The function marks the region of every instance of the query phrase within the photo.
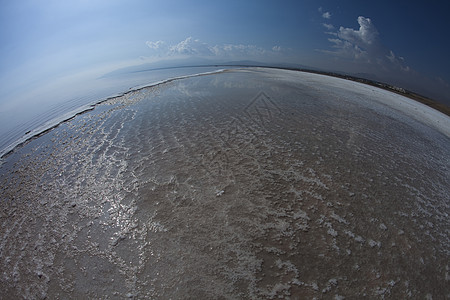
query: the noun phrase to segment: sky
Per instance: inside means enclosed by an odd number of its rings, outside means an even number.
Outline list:
[[[38,90],[45,86],[66,86],[73,80],[89,80],[120,68],[159,62],[174,64],[186,61],[216,63],[240,60],[249,60],[275,64],[284,63],[296,64],[327,71],[348,73],[400,86],[433,98],[450,106],[450,40],[448,32],[450,28],[450,5],[448,1],[380,0],[376,1],[340,0],[255,1],[251,0],[207,1],[188,1],[90,0],[66,1],[54,0],[18,1],[0,0],[0,114],[21,97],[20,92]]]

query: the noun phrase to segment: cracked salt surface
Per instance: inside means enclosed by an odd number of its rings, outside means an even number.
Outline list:
[[[180,80],[133,92],[108,101],[28,143],[6,158],[1,168],[0,266],[1,298],[261,298],[406,298],[449,298],[449,167],[450,147],[448,117],[397,95],[368,86],[320,75],[269,69],[249,69]]]

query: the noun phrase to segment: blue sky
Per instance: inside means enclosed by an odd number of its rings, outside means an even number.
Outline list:
[[[200,58],[217,62],[243,59],[277,63],[284,62],[295,63],[325,70],[364,74],[380,81],[396,84],[427,95],[450,105],[450,40],[448,36],[450,5],[445,1],[340,1],[336,0],[320,1],[305,0],[301,1],[136,1],[97,1],[93,0],[63,1],[50,0],[24,1],[0,1],[0,112],[2,102],[12,101],[19,91],[37,89],[56,81],[69,85],[71,79],[90,79],[119,68],[158,61]]]

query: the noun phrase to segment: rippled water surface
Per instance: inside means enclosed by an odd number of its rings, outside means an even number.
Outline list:
[[[218,67],[200,66],[196,67],[188,67],[153,69],[137,71],[118,70],[99,77],[84,76],[73,81],[68,80],[67,84],[53,83],[49,86],[44,86],[32,91],[16,90],[14,94],[7,97],[0,94],[0,100],[5,103],[0,107],[0,157],[33,135],[51,128],[62,121],[66,120],[100,102],[114,95],[118,95],[141,86],[151,84],[165,80],[202,73],[218,71]]]
[[[313,74],[261,69],[251,69],[183,79],[129,93],[98,105],[94,110],[78,116],[23,146],[7,157],[1,167],[0,298],[172,298],[333,298],[376,297],[441,299],[449,296],[450,141],[447,128],[433,127],[385,104],[386,99],[399,102],[399,96],[368,86]]]

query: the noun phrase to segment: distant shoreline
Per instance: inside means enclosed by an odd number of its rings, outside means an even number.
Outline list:
[[[405,89],[384,83],[348,75],[344,75],[336,73],[311,70],[296,69],[294,68],[281,68],[283,69],[299,71],[330,76],[353,81],[369,85],[383,89],[406,97],[428,106],[441,112],[450,117],[450,108],[444,104],[432,99],[427,97]]]
[[[243,68],[260,68],[284,70],[295,71],[315,74],[328,76],[352,81],[376,87],[389,91],[408,98],[432,108],[450,117],[450,107],[429,98],[402,88],[391,85],[353,76],[329,72],[300,68],[262,65],[254,64],[212,64],[206,65],[185,66],[161,68],[137,71],[140,72],[165,69],[188,68],[205,67],[224,68],[224,69],[208,72],[170,78],[163,80],[135,87],[125,91],[99,100],[92,104],[83,107],[62,118],[50,125],[33,130],[29,130],[25,132],[24,136],[5,148],[0,150],[0,160],[5,158],[11,154],[19,147],[43,135],[64,123],[76,117],[92,110],[97,106],[109,100],[146,88],[166,83],[179,79],[191,77],[201,76],[233,70],[226,67]]]
[[[219,67],[225,67],[229,66],[238,67],[253,67],[266,68],[287,70],[304,72],[334,77],[352,81],[357,82],[376,87],[401,95],[423,104],[436,110],[450,117],[450,108],[444,104],[430,98],[411,91],[407,90],[403,88],[380,82],[363,78],[331,72],[321,71],[309,69],[284,67],[271,66],[263,65],[224,65],[218,64],[212,66]]]
[[[322,75],[334,77],[357,82],[376,87],[401,95],[423,104],[449,116],[450,116],[450,107],[444,104],[430,98],[397,86],[392,85],[376,81],[354,76],[337,73],[304,68],[283,66],[269,65],[254,63],[243,63],[241,64],[225,63],[223,64],[191,65],[152,68],[143,70],[132,71],[132,73],[170,69],[186,68],[209,67],[218,67],[225,68],[229,67],[246,68],[265,68],[297,71]]]

